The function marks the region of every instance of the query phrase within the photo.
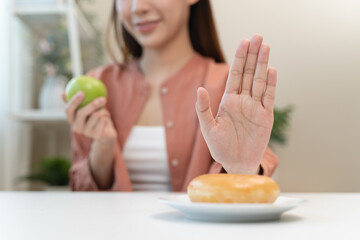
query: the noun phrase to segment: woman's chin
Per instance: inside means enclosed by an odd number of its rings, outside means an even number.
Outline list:
[[[167,41],[162,41],[161,39],[149,38],[140,38],[142,39],[138,39],[138,43],[144,48],[149,49],[158,49],[164,46],[166,42]]]

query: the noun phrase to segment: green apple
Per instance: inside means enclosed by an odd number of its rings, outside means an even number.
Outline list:
[[[103,97],[107,98],[107,91],[105,86],[102,81],[98,80],[98,79],[86,76],[80,76],[74,78],[70,80],[66,87],[65,92],[67,102],[68,101],[70,101],[75,94],[80,91],[84,93],[85,96],[83,100],[80,104],[78,108],[82,108],[83,107],[95,99],[99,97]]]

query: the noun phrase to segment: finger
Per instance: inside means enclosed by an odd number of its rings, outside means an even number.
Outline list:
[[[74,122],[74,130],[79,133],[83,133],[84,129],[85,123],[90,115],[101,107],[105,105],[106,101],[107,100],[103,97],[99,97],[94,100],[80,109],[78,110],[77,110]]]
[[[107,123],[107,117],[104,117],[100,118],[99,122],[96,126],[94,130],[94,139],[100,139],[102,135],[103,131],[104,128]]]
[[[210,101],[208,93],[206,89],[201,87],[199,87],[197,93],[197,97],[196,110],[202,131],[208,132],[215,124],[215,120],[212,113],[210,106]]]
[[[252,88],[252,96],[255,102],[256,101],[261,102],[262,97],[264,93],[265,88],[267,79],[267,71],[268,63],[270,48],[267,44],[262,44],[257,61],[256,70]]]
[[[74,121],[75,117],[75,113],[77,108],[83,100],[84,98],[84,94],[83,92],[79,92],[66,104],[65,111],[67,116],[68,122],[72,125]]]
[[[268,72],[267,73],[267,81],[266,88],[263,99],[263,104],[266,110],[273,111],[274,105],[276,88],[277,80],[277,70],[274,68],[269,68]]]
[[[101,118],[110,116],[109,112],[105,109],[101,109],[91,114],[88,120],[86,121],[84,129],[84,133],[90,135],[92,135],[96,126]]]
[[[106,125],[108,125],[114,128],[113,122],[112,121],[110,117],[110,114],[109,117],[106,118],[107,122]]]
[[[68,102],[66,100],[65,92],[63,92],[62,91],[61,96],[64,102]]]
[[[230,68],[229,74],[226,85],[226,89],[225,92],[227,93],[231,93],[236,94],[240,92],[241,92],[241,87],[243,75],[244,68],[247,56],[250,43],[251,42],[247,39],[242,39],[236,51],[232,64]]]
[[[251,95],[251,90],[253,82],[253,77],[254,77],[257,58],[259,50],[263,40],[262,36],[258,34],[257,34],[252,37],[252,38],[250,42],[249,51],[247,57],[245,66],[243,79],[242,84],[241,94],[244,94]]]

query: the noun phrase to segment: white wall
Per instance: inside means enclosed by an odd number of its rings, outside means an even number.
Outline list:
[[[275,150],[281,161],[276,178],[283,191],[360,191],[360,105],[360,74],[358,70],[360,66],[360,1],[356,0],[249,0],[211,0],[221,41],[227,60],[231,61],[234,51],[240,39],[245,37],[249,38],[256,33],[263,34],[265,42],[271,46],[270,65],[278,68],[278,87],[276,105],[280,107],[290,104],[295,105],[295,110],[292,116],[291,128],[288,133],[289,143],[284,147],[276,147]],[[98,9],[98,24],[104,27],[108,19],[109,8],[112,1],[95,0],[91,9]]]

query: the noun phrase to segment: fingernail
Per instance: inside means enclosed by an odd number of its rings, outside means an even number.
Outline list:
[[[102,97],[97,100],[97,104],[99,104],[100,105],[105,103],[105,98]]]

